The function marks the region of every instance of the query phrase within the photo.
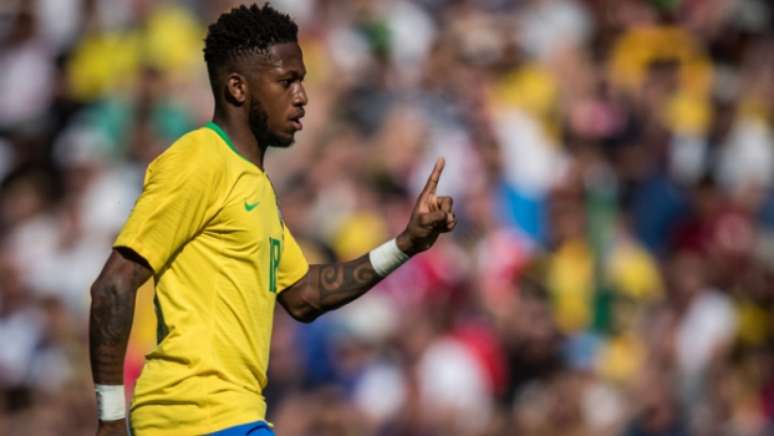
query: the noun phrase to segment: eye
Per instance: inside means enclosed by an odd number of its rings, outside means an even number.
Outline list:
[[[288,88],[293,82],[293,80],[291,79],[284,79],[279,81],[284,88]]]

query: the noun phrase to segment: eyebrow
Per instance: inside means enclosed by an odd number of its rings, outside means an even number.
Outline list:
[[[297,78],[303,79],[306,75],[306,71],[301,71],[293,69],[291,69],[282,72],[278,74],[280,77]]]

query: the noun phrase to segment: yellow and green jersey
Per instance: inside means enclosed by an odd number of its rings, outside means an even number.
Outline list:
[[[261,391],[265,387],[274,309],[277,294],[303,277],[308,272],[308,264],[301,250],[282,221],[272,186],[265,173],[238,153],[226,134],[213,122],[184,135],[149,165],[145,176],[144,189],[113,247],[128,247],[147,260],[154,271],[156,286],[155,303],[158,321],[158,344],[146,357],[145,365],[136,386],[130,416],[134,434],[201,434],[265,418],[266,405]]]

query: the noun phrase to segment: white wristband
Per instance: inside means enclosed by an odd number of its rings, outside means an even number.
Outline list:
[[[396,269],[410,258],[407,254],[401,251],[398,247],[395,239],[391,239],[373,250],[369,253],[369,259],[375,271],[379,276],[384,277]]]
[[[126,414],[125,401],[125,393],[123,385],[104,385],[96,384],[96,390],[98,419],[102,421],[111,421],[125,418]]]

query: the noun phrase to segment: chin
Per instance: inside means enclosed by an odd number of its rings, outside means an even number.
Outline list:
[[[276,143],[278,142],[276,142],[271,145],[271,147],[278,148],[290,148],[293,144],[294,146],[294,141],[292,140],[288,142]]]
[[[280,148],[287,148],[294,144],[294,133],[277,133],[270,131],[264,131],[260,136],[256,135],[257,140],[261,144],[268,144],[269,147]]]
[[[271,143],[273,147],[280,148],[287,148],[291,147],[294,143],[295,139],[293,134],[289,135],[274,135],[274,139]]]

